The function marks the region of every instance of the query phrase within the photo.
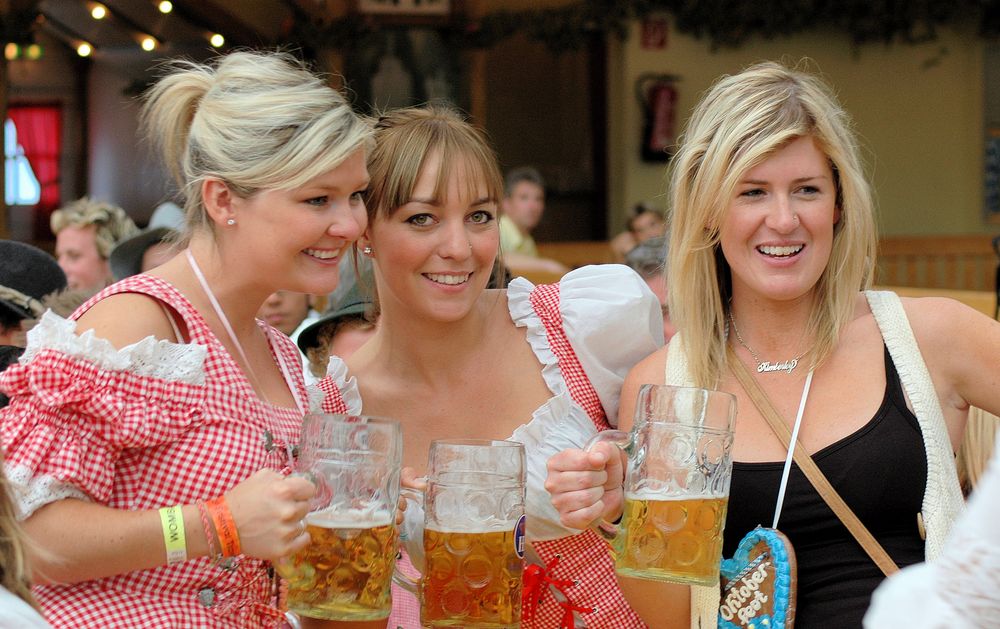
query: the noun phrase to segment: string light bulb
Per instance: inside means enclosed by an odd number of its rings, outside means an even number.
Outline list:
[[[98,3],[94,3],[91,7],[90,13],[93,19],[98,20],[102,20],[107,16],[108,12],[106,7],[102,4]]]
[[[30,60],[37,60],[41,58],[43,53],[42,46],[36,43],[32,43],[27,46],[24,50],[25,57]]]
[[[141,39],[140,44],[143,50],[150,52],[156,49],[157,45],[157,41],[151,36],[146,35]]]
[[[76,49],[77,54],[81,57],[89,57],[93,51],[93,47],[89,43],[85,42],[81,42]]]
[[[12,42],[5,44],[4,51],[5,60],[12,61],[19,57],[21,52],[20,47],[18,44]]]
[[[209,42],[213,47],[218,48],[222,47],[225,42],[224,36],[218,33],[214,33],[209,37]]]
[[[157,6],[159,11],[164,14],[167,14],[171,12],[173,8],[173,4],[168,0],[163,0],[159,2]]]

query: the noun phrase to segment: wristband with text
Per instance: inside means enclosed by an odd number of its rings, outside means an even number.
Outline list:
[[[210,516],[215,528],[218,537],[221,553],[225,557],[232,557],[241,554],[241,547],[238,532],[235,522],[223,496],[218,497],[205,503],[206,509]]]
[[[167,560],[167,565],[171,566],[186,561],[188,557],[187,552],[184,521],[181,505],[170,507],[159,508],[159,513],[166,550]]]

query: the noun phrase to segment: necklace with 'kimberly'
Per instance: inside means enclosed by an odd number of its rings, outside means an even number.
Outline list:
[[[757,373],[766,373],[782,371],[791,374],[797,366],[799,361],[808,352],[805,352],[789,360],[773,362],[761,360],[760,356],[745,342],[741,335],[737,326],[731,310],[728,314],[731,326],[740,345],[746,349],[751,355],[757,364]]]

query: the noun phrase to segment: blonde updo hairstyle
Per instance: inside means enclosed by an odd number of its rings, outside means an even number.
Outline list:
[[[816,341],[806,359],[817,365],[832,351],[840,332],[852,316],[857,292],[871,285],[876,245],[873,200],[849,118],[828,86],[813,74],[772,62],[754,65],[735,75],[722,77],[708,90],[694,110],[670,168],[670,238],[667,270],[668,302],[673,322],[677,325],[695,385],[715,388],[726,365],[725,333],[731,282],[730,270],[720,248],[720,228],[741,176],[796,139],[808,135],[829,160],[836,188],[836,206],[839,210],[830,259],[816,286],[816,300],[806,332]]]
[[[50,227],[53,233],[57,234],[67,227],[83,228],[91,225],[95,227],[95,242],[101,259],[107,260],[116,244],[138,232],[138,228],[121,207],[86,197],[82,197],[53,212],[50,218]]]
[[[440,199],[456,167],[468,168],[466,179],[472,193],[476,193],[476,182],[485,181],[489,200],[499,205],[503,192],[503,180],[495,153],[485,133],[465,120],[464,116],[453,108],[441,104],[395,110],[379,117],[374,124],[375,142],[368,159],[368,169],[371,180],[365,200],[370,224],[378,218],[388,218],[401,206],[410,200],[425,161],[431,154],[439,154],[441,166],[437,174],[434,197]]]
[[[286,53],[241,51],[222,56],[207,65],[181,59],[166,63],[166,74],[147,92],[141,121],[149,138],[157,146],[183,194],[187,226],[190,231],[212,229],[200,193],[202,183],[208,178],[221,179],[235,195],[245,199],[263,189],[292,189],[338,166],[355,151],[366,146],[372,134],[368,125],[354,113],[344,97],[294,57]]]

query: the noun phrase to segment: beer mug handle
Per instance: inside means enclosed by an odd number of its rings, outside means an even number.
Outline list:
[[[592,450],[598,443],[609,442],[613,443],[628,455],[631,451],[633,443],[632,433],[619,430],[608,430],[599,432],[587,442],[584,448],[587,451]],[[620,526],[616,523],[612,523],[601,518],[590,526],[596,533],[609,542],[613,542],[618,536],[620,532]]]
[[[413,535],[413,532],[408,530],[405,519],[401,527],[400,542],[410,556],[416,568],[422,569],[423,544],[422,535]],[[399,568],[398,562],[394,565],[392,581],[404,589],[418,596],[418,582],[411,577],[403,573]],[[400,487],[400,496],[414,504],[421,505],[423,499],[422,492],[408,487]]]

